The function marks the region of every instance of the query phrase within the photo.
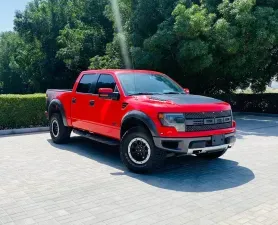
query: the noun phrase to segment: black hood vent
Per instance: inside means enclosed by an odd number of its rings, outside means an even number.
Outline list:
[[[128,103],[124,102],[122,105],[122,109],[125,109],[127,107]]]

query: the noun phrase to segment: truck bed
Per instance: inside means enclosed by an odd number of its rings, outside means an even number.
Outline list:
[[[63,104],[67,104],[70,101],[71,97],[72,89],[48,89],[46,92],[46,99],[47,97],[46,105],[47,111],[50,104],[53,99],[56,99],[63,102]]]

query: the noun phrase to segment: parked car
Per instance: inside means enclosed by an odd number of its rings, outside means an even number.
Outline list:
[[[87,138],[110,145],[120,146],[121,159],[128,169],[138,173],[150,171],[161,166],[168,152],[180,154],[194,155],[208,159],[214,159],[223,155],[235,142],[236,123],[233,119],[231,106],[227,103],[213,98],[189,94],[189,90],[182,87],[166,75],[155,71],[133,70],[89,70],[81,73],[77,79],[72,90],[47,90],[46,114],[50,121],[50,132],[53,142],[58,144],[65,143],[69,140],[72,131]]]

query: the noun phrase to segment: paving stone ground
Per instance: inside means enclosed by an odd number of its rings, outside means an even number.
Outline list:
[[[154,174],[148,175],[139,175],[128,172],[120,161],[118,149],[108,147],[74,136],[69,144],[59,146],[52,143],[48,133],[0,137],[0,224],[43,224],[47,225],[66,224],[103,224],[193,224],[209,225],[214,224],[225,225],[246,224],[262,225],[278,224],[278,118],[270,118],[250,116],[236,117],[238,125],[238,140],[235,147],[228,152],[220,159],[213,161],[208,161],[190,156],[168,159],[164,168]]]

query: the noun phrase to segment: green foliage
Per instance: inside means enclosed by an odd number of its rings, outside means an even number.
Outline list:
[[[155,34],[145,40],[143,45],[137,48],[133,53],[134,60],[137,66],[146,68],[150,68],[154,67],[159,70],[169,74],[177,80],[183,85],[190,88],[194,93],[228,93],[232,92],[238,88],[246,88],[251,84],[253,90],[259,92],[263,91],[269,82],[277,73],[276,67],[277,63],[276,53],[278,37],[278,11],[272,8],[268,7],[257,6],[255,0],[236,0],[232,2],[225,0],[213,9],[207,5],[214,3],[211,1],[206,4],[187,4],[179,3],[175,8],[170,18],[157,25],[158,29]],[[146,61],[156,62],[152,65]],[[162,45],[159,43],[169,43]]]
[[[116,35],[113,41],[113,42],[107,44],[106,49],[106,54],[102,56],[97,55],[90,60],[91,62],[89,68],[94,69],[101,69],[116,68],[114,69],[120,68],[124,68],[124,63],[121,54],[120,46],[119,41],[119,37],[117,36]]]
[[[4,93],[24,93],[43,92],[48,88],[71,88],[79,72],[91,68],[95,69],[106,68],[124,68],[126,63],[122,56],[131,55],[132,68],[157,70],[166,73],[186,87],[190,88],[193,93],[210,94],[231,93],[239,88],[244,89],[250,86],[254,92],[264,92],[266,86],[273,78],[277,78],[278,64],[278,4],[276,0],[156,0],[149,1],[143,0],[117,0],[121,16],[123,31],[118,27],[115,18],[115,14],[110,0],[34,0],[29,3],[24,11],[15,13],[15,31],[1,34],[0,39],[0,90]],[[122,39],[126,41],[128,48],[123,55],[121,44]]]
[[[78,1],[70,5],[69,8],[76,7],[82,2],[84,6],[80,8],[76,14],[76,20],[72,23],[67,23],[63,30],[60,31],[60,34],[57,39],[58,44],[60,48],[57,53],[57,57],[62,60],[66,64],[67,68],[74,72],[76,74],[82,70],[86,70],[90,63],[90,59],[95,56],[104,54],[107,43],[112,40],[112,23],[105,17],[103,13],[108,2],[108,1],[87,0],[85,1]]]
[[[43,92],[48,88],[67,88],[71,86],[80,71],[88,69],[92,57],[105,54],[106,44],[112,41],[113,37],[113,24],[104,14],[105,8],[109,1],[87,0],[34,0],[29,3],[24,11],[16,13],[14,22],[15,26],[15,32],[5,33],[1,35],[0,46],[0,57],[10,56],[3,61],[0,61],[0,81],[4,83],[2,90],[3,93],[22,93]]]
[[[4,129],[19,128],[31,127],[42,126],[47,126],[47,121],[44,113],[45,109],[45,94],[33,94],[31,95],[0,95],[0,130]]]
[[[227,95],[213,96],[227,102],[231,104],[233,111],[238,112],[249,112],[262,113],[277,114],[278,110],[278,104],[277,100],[278,98],[278,94],[276,93],[270,93],[266,94],[235,94]]]
[[[16,59],[20,53],[20,48],[22,45],[22,43],[19,37],[16,33],[10,32],[5,32],[7,33],[3,33],[0,37],[0,70],[0,74],[1,88],[3,92],[11,92],[22,93],[24,90],[22,83],[21,71]]]

